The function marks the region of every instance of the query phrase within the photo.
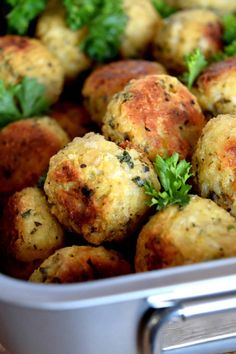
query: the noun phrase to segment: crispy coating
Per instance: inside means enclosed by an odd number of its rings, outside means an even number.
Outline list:
[[[131,273],[131,268],[128,262],[122,258],[120,254],[112,250],[108,250],[101,246],[100,247],[84,246],[72,246],[70,247],[63,248],[57,251],[41,264],[39,268],[32,274],[29,280],[33,282],[52,283],[65,283],[82,282],[92,280],[112,277]]]
[[[220,115],[215,118],[212,118],[206,125],[198,142],[196,150],[193,156],[193,166],[194,180],[199,193],[202,197],[208,197],[213,199],[218,204],[232,213],[232,215],[236,216],[236,114],[228,115]]]
[[[128,18],[128,22],[126,26],[124,34],[122,39],[120,51],[123,58],[129,58],[142,57],[146,51],[157,29],[161,23],[161,19],[157,12],[153,6],[151,0],[123,0],[123,5],[124,11]]]
[[[163,24],[155,34],[153,41],[153,54],[154,58],[164,64],[167,68],[172,70],[177,73],[182,73],[186,68],[184,57],[194,51],[194,49],[199,48],[207,59],[222,49],[222,28],[219,17],[213,11],[202,9],[191,9],[187,10],[179,11],[170,16],[163,21]]]
[[[235,98],[236,94],[236,56],[234,56],[219,62],[214,63],[208,66],[198,78],[195,86],[193,91],[198,100],[199,103],[203,110],[203,111],[208,112],[215,117],[218,113],[219,114],[235,113],[236,109],[236,102]]]
[[[72,102],[67,101],[61,102],[60,101],[53,106],[50,115],[50,117],[56,120],[57,122],[69,136],[71,140],[75,137],[79,137],[84,135],[94,129],[93,123],[90,118],[90,116],[87,111],[82,104],[76,104]]]
[[[36,79],[45,86],[46,93],[46,97],[49,103],[55,103],[62,91],[64,80],[64,76],[61,64],[55,56],[51,54],[47,48],[39,40],[30,38],[13,35],[7,35],[0,38],[0,79],[4,80],[8,84],[12,83],[13,84],[20,82],[25,76]]]
[[[1,245],[6,253],[14,256],[18,261],[29,262],[39,259],[44,260],[57,249],[63,247],[63,232],[62,228],[56,219],[51,213],[45,197],[41,190],[35,187],[29,187],[17,192],[9,198],[8,202],[4,210],[1,240]]]
[[[73,31],[67,26],[65,19],[65,12],[63,6],[61,5],[61,1],[55,0],[50,0],[46,9],[38,19],[36,30],[36,35],[42,42],[58,59],[62,65],[65,76],[67,80],[77,77],[79,73],[90,67],[91,61],[80,49],[80,44],[82,41],[86,32],[85,29]]]
[[[166,72],[163,66],[158,63],[145,60],[126,60],[122,60],[110,63],[97,68],[89,75],[84,84],[82,92],[85,100],[85,104],[93,120],[101,127],[103,117],[104,117],[106,110],[108,104],[114,94],[122,90],[127,83],[132,79],[139,78],[149,74],[165,74]]]
[[[135,268],[136,272],[140,272],[169,267],[190,264],[228,257],[232,257],[236,255],[236,221],[229,213],[210,200],[201,198],[197,196],[192,196],[190,201],[186,206],[181,208],[175,205],[168,207],[162,211],[155,214],[143,228],[138,236],[135,259]]]
[[[211,9],[217,11],[221,13],[235,12],[236,10],[236,5],[235,0],[166,0],[167,3],[175,7],[180,9],[197,8],[206,8]]]
[[[159,191],[159,184],[152,165],[145,156],[129,146],[122,148],[112,142],[106,141],[102,135],[89,133],[82,138],[76,138],[63,149],[51,158],[49,169],[45,183],[44,188],[52,207],[52,212],[66,228],[81,235],[89,242],[98,245],[105,241],[120,241],[128,237],[139,227],[148,211],[147,203],[148,198],[144,191],[143,185],[145,180],[151,181]]]
[[[205,119],[195,98],[184,85],[179,82],[177,78],[166,75],[149,75],[143,78],[131,81],[124,89],[113,97],[108,106],[104,121],[103,132],[106,137],[117,143],[128,140],[147,153],[150,159],[154,160],[157,154],[166,157],[177,151],[183,159],[190,156],[205,123]]]
[[[7,196],[28,186],[32,186],[37,183],[38,179],[47,169],[50,157],[53,155],[66,144],[69,140],[66,133],[62,129],[54,120],[47,117],[35,118],[18,121],[7,126],[0,131],[0,196],[2,197]]]

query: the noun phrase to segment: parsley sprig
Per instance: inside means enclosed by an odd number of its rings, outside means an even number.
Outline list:
[[[223,51],[216,53],[211,59],[212,62],[223,60],[235,55],[236,55],[236,17],[232,14],[228,14],[224,16],[222,22],[223,26],[223,37],[222,37],[224,45]]]
[[[27,118],[45,113],[48,109],[49,105],[45,97],[45,89],[44,85],[40,84],[36,79],[30,78],[25,77],[21,82],[15,85],[11,85],[5,86],[3,80],[0,80],[0,127],[4,126],[11,122],[24,118]]]
[[[167,4],[165,0],[152,0],[153,5],[162,18],[164,18],[168,17],[177,11],[177,9],[176,8],[171,6],[168,4]]]
[[[96,14],[98,10],[101,1],[99,0],[63,0],[64,5],[66,12],[66,16],[69,27],[73,30],[76,30],[81,28],[87,24]]]
[[[187,70],[180,79],[191,89],[194,82],[201,72],[212,62],[223,60],[236,55],[236,18],[233,14],[228,14],[224,16],[222,21],[223,25],[223,34],[222,38],[224,43],[224,48],[222,52],[215,53],[211,58],[207,61],[202,52],[199,48],[196,49],[191,53],[185,57],[185,62]]]
[[[149,204],[151,206],[155,206],[156,210],[160,210],[164,208],[169,205],[176,204],[183,206],[189,202],[190,198],[188,194],[191,188],[191,186],[185,182],[191,177],[190,169],[192,165],[184,160],[179,160],[179,153],[174,153],[173,155],[165,160],[158,156],[156,158],[154,164],[155,169],[159,178],[160,183],[162,187],[162,191],[158,192],[155,188],[151,183],[147,181],[144,186],[145,190],[145,193],[151,197]]]
[[[236,41],[236,17],[232,14],[228,14],[223,17],[223,26],[224,28],[223,39],[226,45],[227,44],[231,44],[235,39]]]
[[[5,0],[7,4],[9,4],[11,8],[10,11],[7,16],[9,31],[15,33],[17,33],[21,35],[26,34],[27,31],[31,21],[44,10],[45,6],[46,6],[47,0]]]
[[[123,10],[123,0],[90,0],[85,2],[81,0],[74,1],[72,0],[64,0],[64,4],[67,12],[67,22],[70,28],[74,30],[78,29],[85,25],[87,26],[87,34],[81,45],[82,50],[91,58],[99,62],[104,62],[112,59],[116,57],[118,53],[125,28],[128,19]]]
[[[199,48],[198,48],[188,55],[185,56],[185,62],[187,69],[187,71],[182,75],[181,80],[187,85],[190,90],[194,82],[199,75],[203,70],[203,69],[207,67],[208,63],[204,56],[202,52]]]

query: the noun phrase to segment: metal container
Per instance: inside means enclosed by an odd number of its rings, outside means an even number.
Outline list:
[[[236,258],[143,273],[84,283],[65,285],[50,285],[27,283],[0,274],[0,342],[13,354],[104,354],[108,353],[117,354],[154,354],[163,353],[222,353],[236,348],[236,338],[233,332],[236,327],[236,277]]]

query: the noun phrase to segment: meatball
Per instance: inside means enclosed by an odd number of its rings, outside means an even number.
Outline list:
[[[63,230],[54,216],[51,215],[46,199],[41,190],[37,188],[26,188],[21,191],[16,193],[10,197],[6,206],[4,209],[1,228],[0,247],[0,251],[3,258],[7,259],[9,256],[19,262],[25,262],[27,267],[31,268],[32,262],[41,261],[41,262],[54,252],[57,249],[63,247],[64,243]],[[9,267],[9,262],[7,261],[5,265]],[[8,269],[5,270],[8,274]],[[12,271],[10,267],[9,271]]]
[[[166,72],[163,66],[155,62],[143,60],[121,60],[116,62],[110,63],[97,68],[91,73],[85,82],[82,93],[84,97],[86,106],[91,115],[91,117],[98,125],[102,125],[102,120],[105,114],[107,106],[113,95],[122,90],[127,83],[132,79],[141,77],[150,74],[165,74]]]
[[[57,58],[52,55],[48,50],[39,40],[30,38],[13,35],[7,35],[0,38],[0,79],[9,84],[14,84],[20,82],[25,76],[36,79],[45,86],[46,96],[49,103],[55,103],[62,91],[64,80],[63,70],[60,63]]]
[[[157,154],[161,155],[165,158],[177,151],[182,158],[189,157],[205,123],[205,119],[195,98],[184,85],[179,82],[177,78],[166,75],[149,75],[143,78],[131,81],[124,89],[113,97],[108,106],[106,114],[104,118],[103,132],[106,137],[117,143],[128,140],[147,153],[150,159],[154,160]]]
[[[200,49],[206,58],[210,57],[214,54],[222,49],[222,29],[219,18],[213,11],[201,9],[194,9],[190,10],[180,11],[165,19],[162,26],[160,28],[156,33],[153,40],[153,56],[162,63],[169,69],[177,73],[180,73],[186,70],[185,60],[185,56],[193,52],[196,48]]]
[[[57,251],[41,264],[39,268],[34,271],[29,280],[33,282],[54,283],[67,283],[80,282],[117,276],[131,273],[131,268],[128,262],[122,258],[120,254],[112,250],[108,250],[101,246],[100,247],[84,246],[72,246],[63,248]]]
[[[124,148],[118,147],[115,143],[106,141],[102,135],[89,133],[82,138],[76,138],[63,149],[51,158],[47,177],[44,188],[52,207],[51,211],[66,228],[81,235],[90,243],[98,245],[105,241],[121,241],[133,233],[141,224],[149,209],[146,203],[148,199],[143,187],[145,181],[150,181],[159,191],[159,183],[152,165],[143,154],[128,146]]]
[[[38,179],[45,171],[47,169],[50,157],[53,155],[66,144],[69,140],[66,134],[58,124],[53,120],[47,117],[35,118],[18,121],[7,126],[0,131],[0,198],[4,198],[13,193],[26,187],[35,185],[37,183]]]
[[[128,18],[128,22],[126,26],[125,31],[123,36],[120,50],[121,54],[124,58],[135,57],[142,57],[147,50],[157,29],[161,23],[161,19],[158,13],[153,6],[151,0],[123,0],[123,5],[124,11]]]
[[[198,191],[202,197],[210,197],[218,204],[232,213],[232,215],[236,216],[236,114],[232,115],[220,115],[210,120],[205,127],[200,138],[195,152],[193,156],[193,168],[194,178]]]
[[[80,50],[80,45],[86,33],[86,29],[74,31],[69,28],[66,23],[64,9],[59,0],[50,0],[46,9],[38,19],[36,30],[36,35],[49,50],[57,57],[61,64],[66,78],[68,80],[75,78],[80,73],[91,66],[91,60]]]
[[[51,109],[50,117],[56,120],[59,125],[65,130],[71,140],[75,137],[82,136],[94,129],[94,125],[90,118],[89,114],[82,104],[76,104],[68,101],[60,102],[60,101]]]
[[[167,3],[176,8],[184,9],[187,8],[207,8],[218,11],[218,12],[222,13],[232,12],[236,11],[236,5],[235,0],[184,0],[166,0]]]
[[[234,56],[219,62],[214,63],[208,66],[198,78],[193,91],[198,100],[199,103],[203,110],[204,111],[209,114],[215,116],[219,114],[230,114],[236,112],[236,103],[235,99],[236,93],[236,56]]]
[[[156,269],[189,264],[212,260],[222,258],[236,256],[236,221],[229,213],[210,200],[201,198],[197,196],[192,196],[190,202],[184,207],[180,207],[176,205],[169,206],[162,211],[155,214],[150,220],[142,229],[138,237],[135,259],[135,266],[136,272],[148,271]]]

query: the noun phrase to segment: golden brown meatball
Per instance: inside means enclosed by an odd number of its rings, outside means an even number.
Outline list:
[[[196,150],[193,156],[193,167],[194,179],[201,197],[211,197],[218,204],[231,212],[236,217],[236,132],[236,114],[233,115],[220,115],[216,118],[212,118],[206,125],[198,142]]]
[[[54,283],[67,283],[80,282],[117,276],[131,273],[131,268],[128,262],[123,259],[120,254],[112,250],[107,250],[103,247],[79,246],[72,246],[70,247],[63,248],[57,251],[41,264],[39,268],[32,274],[29,280],[33,282]]]
[[[122,90],[127,83],[132,79],[142,77],[149,74],[165,74],[166,72],[163,66],[155,62],[143,60],[121,60],[116,62],[110,63],[97,68],[91,73],[85,82],[82,92],[85,100],[85,104],[92,118],[98,125],[102,125],[102,120],[105,114],[107,106],[113,95]]]
[[[152,39],[155,32],[160,25],[161,19],[159,15],[153,6],[151,0],[123,0],[123,7],[124,11],[128,18],[128,20],[122,40],[120,52],[124,58],[135,57],[142,57],[144,52],[146,51]]]
[[[236,113],[236,99],[235,101],[236,93],[236,56],[224,60],[210,65],[209,65],[198,78],[196,82],[195,87],[193,91],[203,111],[208,112],[215,117],[218,114]]]
[[[30,38],[13,35],[7,35],[0,38],[0,79],[9,84],[14,84],[20,82],[25,76],[36,79],[45,86],[46,93],[46,97],[49,103],[55,103],[62,91],[64,78],[63,70],[60,63],[57,58],[52,55],[44,45],[38,40]]]
[[[166,0],[167,3],[177,8],[185,9],[190,8],[208,8],[214,10],[215,10],[221,13],[223,12],[227,13],[228,12],[232,12],[236,11],[236,5],[235,0]]]
[[[66,144],[69,140],[66,134],[58,124],[54,120],[47,117],[37,119],[35,118],[18,121],[7,126],[0,131],[0,197],[3,198],[28,186],[32,186],[37,183],[38,179],[45,171],[47,169],[50,157],[53,155]]]
[[[156,269],[195,263],[222,258],[236,256],[236,221],[229,213],[210,200],[201,198],[197,196],[192,196],[190,201],[186,206],[181,208],[176,205],[170,206],[162,211],[155,214],[143,228],[138,236],[135,260],[135,268],[137,272],[148,271]]]
[[[151,163],[140,153],[131,147],[121,148],[112,142],[106,141],[102,135],[89,133],[82,138],[76,138],[63,149],[51,158],[49,169],[45,183],[44,188],[52,207],[51,211],[66,228],[80,234],[89,242],[98,245],[105,241],[119,241],[125,239],[135,231],[142,222],[149,209],[146,203],[148,198],[144,191],[143,185],[145,180],[151,181],[159,191],[159,184]]]
[[[185,61],[185,56],[193,52],[196,48],[200,49],[206,58],[210,57],[214,54],[222,49],[222,29],[219,18],[213,11],[201,9],[180,11],[165,19],[162,26],[160,28],[156,33],[153,40],[153,56],[168,68],[173,70],[178,73],[184,72],[186,68]]]
[[[166,157],[177,152],[184,158],[191,156],[192,150],[198,138],[205,123],[205,119],[195,98],[184,85],[179,82],[177,78],[166,75],[150,75],[140,79],[133,80],[119,93],[114,96],[108,106],[104,121],[103,132],[106,137],[117,143],[128,140],[147,153],[150,159],[154,160],[157,154]]]
[[[93,130],[94,128],[93,122],[91,121],[90,116],[84,106],[80,104],[76,104],[68,101],[62,102],[59,101],[56,105],[53,106],[50,115],[50,117],[56,120],[57,122],[64,130],[67,133],[71,140],[75,137],[80,137]]]
[[[50,0],[46,9],[38,19],[36,31],[36,35],[42,42],[58,59],[62,65],[66,80],[67,79],[72,79],[91,65],[91,60],[81,51],[80,46],[86,32],[85,29],[73,31],[68,27],[65,18],[65,12],[63,6],[61,5],[61,1],[55,0]]]
[[[41,190],[37,188],[26,188],[21,191],[16,193],[10,197],[4,211],[2,220],[0,242],[0,252],[3,258],[7,259],[5,266],[9,268],[8,256],[16,260],[16,262],[25,262],[30,269],[34,262],[43,261],[56,250],[64,246],[63,230],[53,215],[51,215],[46,199]],[[11,266],[9,270],[5,269],[7,273],[12,272]]]

